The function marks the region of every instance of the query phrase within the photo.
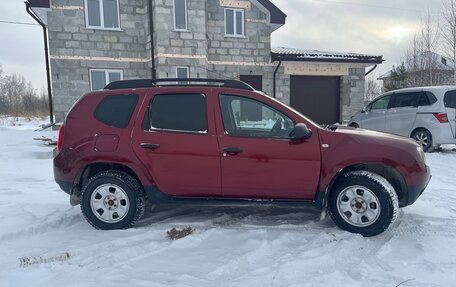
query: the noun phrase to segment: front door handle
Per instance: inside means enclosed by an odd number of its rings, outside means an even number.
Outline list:
[[[227,154],[233,156],[238,154],[239,153],[243,151],[242,149],[234,147],[227,147],[229,148],[224,148],[223,151],[224,152],[223,155],[226,156]]]
[[[160,145],[159,144],[151,143],[142,143],[141,142],[140,147],[146,149],[150,149],[154,150],[160,147]]]

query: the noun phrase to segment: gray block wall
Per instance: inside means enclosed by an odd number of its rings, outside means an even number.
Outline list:
[[[365,81],[365,68],[349,68],[349,75],[343,76],[341,78],[340,85],[341,83],[340,91],[340,95],[341,121],[345,123],[349,121],[351,117],[362,109],[364,105]]]
[[[53,0],[51,5],[59,7],[72,7],[72,9],[52,9],[48,14],[49,47],[54,101],[54,106],[56,121],[62,121],[67,111],[79,97],[90,90],[89,81],[89,68],[101,68],[122,69],[124,79],[144,77],[151,77],[150,65],[147,61],[150,57],[150,51],[146,46],[149,40],[146,31],[149,31],[147,10],[146,6],[147,0],[120,0],[120,31],[115,31],[87,28],[85,23],[84,0]],[[112,60],[111,59],[128,58],[145,59],[145,62],[135,62]],[[109,60],[91,60],[81,59],[81,57],[107,57]],[[52,59],[52,55],[66,58],[64,59]]]

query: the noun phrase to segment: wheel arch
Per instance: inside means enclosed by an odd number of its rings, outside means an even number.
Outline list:
[[[98,173],[103,171],[112,170],[121,171],[126,173],[134,178],[143,186],[141,179],[133,169],[127,165],[114,162],[96,162],[87,165],[80,169],[75,178],[73,183],[73,187],[71,191],[70,203],[74,206],[79,204],[80,200],[81,193],[84,186],[91,177]],[[144,193],[145,197],[147,195]]]
[[[431,135],[432,136],[433,136],[429,129],[425,127],[419,126],[420,127],[415,127],[411,132],[409,136],[409,137],[413,137],[413,134],[419,130],[424,130],[428,131]]]
[[[325,208],[327,203],[327,200],[332,190],[337,184],[344,174],[357,170],[362,170],[369,171],[373,173],[377,174],[383,177],[392,185],[395,190],[399,200],[399,204],[401,207],[406,205],[407,199],[407,186],[404,178],[397,170],[390,166],[382,164],[376,163],[362,163],[358,164],[354,164],[341,169],[339,172],[334,175],[326,189],[325,200]]]

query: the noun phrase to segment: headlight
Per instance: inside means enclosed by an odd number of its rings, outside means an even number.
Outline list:
[[[416,147],[416,148],[419,155],[423,162],[426,164],[426,159],[425,154],[423,150],[421,145],[419,146]]]

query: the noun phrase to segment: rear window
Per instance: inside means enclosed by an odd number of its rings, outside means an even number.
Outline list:
[[[203,133],[207,133],[207,123],[206,100],[203,94],[168,94],[166,95],[155,95],[150,108],[150,124],[153,129],[184,132]]]
[[[125,95],[111,95],[104,98],[99,104],[95,110],[94,115],[95,119],[107,125],[119,128],[123,128],[127,127],[132,115],[138,101],[138,95],[132,94],[127,94]]]
[[[456,110],[456,90],[452,90],[454,91],[449,91],[445,93],[444,98],[444,103],[445,107],[450,108],[455,108]]]

